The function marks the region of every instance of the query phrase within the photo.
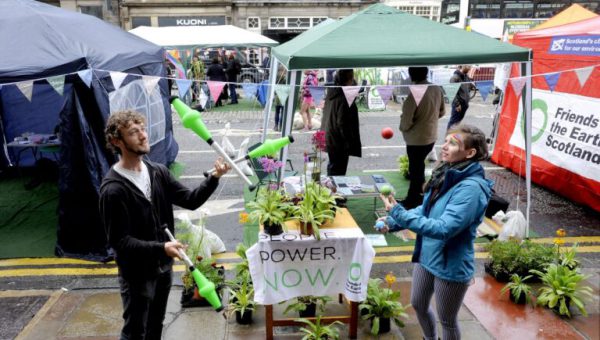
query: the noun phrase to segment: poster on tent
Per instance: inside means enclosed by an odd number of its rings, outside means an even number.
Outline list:
[[[377,88],[378,87],[372,86],[374,87],[371,87],[368,93],[368,98],[367,102],[369,110],[385,110],[386,106]]]

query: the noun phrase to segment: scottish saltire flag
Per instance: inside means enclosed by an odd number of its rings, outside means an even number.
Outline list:
[[[168,50],[166,54],[167,59],[171,62],[172,65],[174,65],[176,74],[176,78],[181,79],[187,79],[186,77],[186,73],[185,69],[179,60],[176,56],[178,55],[178,51],[174,50]]]

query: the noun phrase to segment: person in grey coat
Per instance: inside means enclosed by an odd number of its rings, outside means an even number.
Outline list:
[[[349,106],[343,91],[342,87],[334,87],[328,89],[323,111],[323,129],[326,133],[326,144],[329,160],[327,171],[327,176],[345,176],[350,156],[361,157],[362,145],[360,139],[358,108],[354,102]],[[335,78],[335,85],[342,86],[350,86],[355,84],[354,79],[354,74],[352,69],[344,69],[337,72]]]
[[[468,75],[468,74],[471,69],[471,65],[460,65],[453,75],[450,79],[450,83],[462,83],[455,97],[452,102],[451,109],[451,115],[447,127],[448,131],[452,126],[460,123],[464,117],[469,106],[470,96],[470,91],[473,83],[467,83],[471,80]]]

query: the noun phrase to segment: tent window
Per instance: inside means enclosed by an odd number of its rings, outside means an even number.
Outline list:
[[[129,109],[134,110],[142,114],[146,117],[150,145],[153,145],[165,139],[166,122],[163,102],[160,93],[158,84],[149,94],[146,90],[142,80],[136,80],[109,94],[110,112]]]

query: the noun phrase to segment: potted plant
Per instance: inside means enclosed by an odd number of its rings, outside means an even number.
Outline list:
[[[251,283],[246,280],[241,280],[233,287],[229,287],[230,294],[230,298],[228,306],[228,313],[230,318],[235,313],[237,323],[245,325],[252,323],[252,313],[255,307],[255,302],[253,301],[254,293],[254,289]]]
[[[509,291],[509,299],[514,302],[518,304],[532,303],[532,290],[531,286],[524,282],[532,278],[532,275],[529,275],[523,278],[517,274],[512,274],[511,278],[511,282],[507,283],[501,290],[501,295],[506,293],[506,291]]]
[[[570,249],[566,249],[561,252],[560,253],[558,261],[560,265],[566,266],[567,267],[572,270],[574,270],[578,268],[580,263],[579,264],[579,260],[576,257],[578,244],[576,242]]]
[[[399,327],[404,327],[404,322],[399,318],[408,318],[406,310],[410,305],[405,306],[399,301],[400,295],[400,291],[393,291],[390,283],[388,288],[382,287],[380,279],[369,279],[370,292],[365,302],[359,305],[360,311],[364,311],[363,320],[371,320],[371,334],[375,335],[383,333],[389,332],[391,319]]]
[[[517,240],[500,241],[495,240],[486,246],[489,254],[488,261],[484,266],[487,273],[491,275],[499,282],[509,282],[512,274],[517,274],[522,277],[528,275],[530,269],[543,271],[548,264],[554,262],[555,258],[554,247],[535,243],[528,240],[521,242]],[[532,277],[529,282],[532,283],[539,279],[536,277]]]
[[[592,289],[588,286],[582,286],[580,282],[587,278],[587,277],[577,272],[577,270],[570,269],[566,266],[554,264],[548,266],[545,272],[534,270],[530,271],[539,277],[543,284],[538,293],[537,303],[550,308],[559,315],[564,316],[571,317],[570,310],[571,302],[575,305],[585,317],[587,312],[584,306],[584,299],[592,297]]]
[[[299,329],[304,333],[302,340],[314,340],[329,339],[333,340],[335,339],[339,339],[339,330],[334,326],[339,325],[344,325],[339,321],[335,321],[327,325],[322,324],[321,320],[321,316],[317,316],[314,322],[304,318],[297,319],[294,321],[301,322],[307,325]]]
[[[250,211],[249,217],[252,221],[257,222],[263,226],[265,233],[272,235],[278,235],[282,233],[285,220],[286,217],[287,205],[283,191],[277,185],[275,188],[269,187],[263,187],[258,190],[260,190],[255,201],[248,202],[247,206]]]
[[[292,311],[298,311],[300,318],[315,317],[317,309],[322,313],[324,312],[326,304],[331,301],[331,297],[327,296],[304,296],[298,297],[288,305],[284,311],[285,316]]]
[[[319,230],[320,226],[326,222],[335,218],[335,195],[332,194],[331,190],[316,183],[312,182],[308,182],[305,186],[304,194],[302,200],[296,205],[290,207],[290,218],[299,220],[301,227],[301,233],[307,235],[313,235],[318,241],[320,238]]]
[[[205,259],[197,255],[194,262],[194,266],[210,281],[214,283],[217,288],[217,292],[220,298],[221,296],[221,290],[225,282],[224,278],[225,272],[224,267],[218,266],[214,260],[210,259]],[[184,288],[182,292],[181,303],[182,307],[198,307],[207,306],[210,304],[199,293],[196,285],[188,269],[186,270],[182,276],[182,281]]]

